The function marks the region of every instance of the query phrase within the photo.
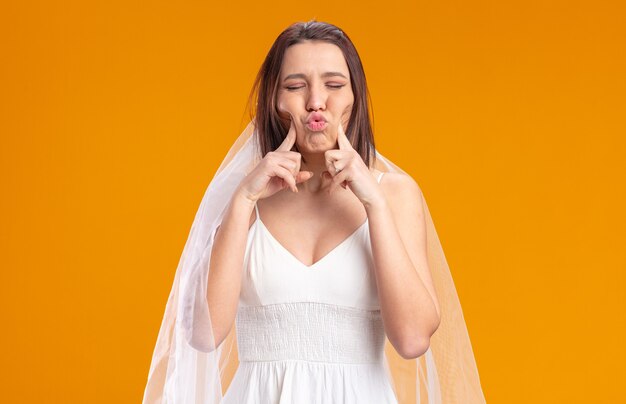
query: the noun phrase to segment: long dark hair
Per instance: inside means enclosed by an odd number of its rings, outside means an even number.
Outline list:
[[[354,101],[347,129],[346,135],[367,166],[371,167],[375,160],[375,149],[373,133],[370,117],[371,101],[362,64],[356,49],[346,33],[334,25],[328,23],[313,20],[306,22],[293,23],[278,36],[268,53],[255,79],[248,101],[248,106],[252,103],[255,107],[250,109],[250,118],[254,119],[261,153],[262,157],[279,146],[285,138],[289,128],[281,121],[276,105],[279,77],[285,52],[288,47],[306,40],[313,40],[324,41],[338,46],[344,55],[350,74],[351,85],[354,96]]]

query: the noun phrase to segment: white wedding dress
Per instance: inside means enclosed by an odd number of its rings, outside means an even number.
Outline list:
[[[255,221],[249,230],[243,268],[242,286],[235,325],[240,363],[222,402],[228,404],[287,404],[356,403],[398,404],[384,365],[384,350],[385,336],[377,293],[367,220],[325,256],[311,265],[305,265],[276,240],[262,222],[257,208]]]

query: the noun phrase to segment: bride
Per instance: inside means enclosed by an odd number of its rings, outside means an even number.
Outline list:
[[[445,317],[461,311],[421,190],[412,177],[376,152],[367,103],[367,83],[358,53],[345,33],[334,25],[312,21],[291,25],[278,36],[261,67],[254,85],[257,97],[254,118],[232,148],[205,195],[181,259],[153,357],[143,402],[205,403],[398,403],[411,383],[417,395],[411,402],[464,402],[484,402],[463,317]],[[223,348],[235,325],[239,365],[228,388],[224,389],[223,365],[233,360]],[[442,325],[459,339],[432,343]],[[389,362],[383,348],[387,339],[400,358]],[[415,361],[416,374],[408,374],[397,365],[401,361]],[[444,287],[446,300],[440,303],[437,291]]]

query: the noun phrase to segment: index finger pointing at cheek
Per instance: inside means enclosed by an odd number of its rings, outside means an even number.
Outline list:
[[[285,138],[281,144],[277,149],[277,151],[290,151],[294,144],[296,139],[296,132],[295,125],[292,118],[290,122],[290,128]]]
[[[338,143],[339,149],[344,150],[353,149],[353,148],[343,129],[343,126],[341,122],[339,123],[338,132],[338,137],[337,141]]]

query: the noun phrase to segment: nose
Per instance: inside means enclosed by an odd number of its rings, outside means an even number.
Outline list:
[[[325,102],[326,96],[324,91],[317,88],[317,86],[311,86],[308,96],[307,103],[306,107],[308,111],[316,111],[320,109],[325,109]]]

